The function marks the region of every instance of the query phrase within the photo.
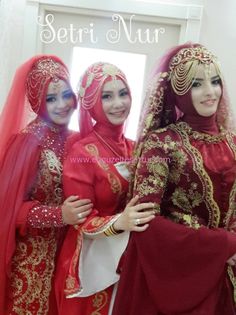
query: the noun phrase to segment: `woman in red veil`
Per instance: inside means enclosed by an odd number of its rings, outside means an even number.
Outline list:
[[[128,188],[129,173],[126,165],[130,160],[134,142],[124,137],[124,124],[129,114],[131,103],[131,93],[124,73],[113,64],[98,62],[89,67],[82,78],[79,91],[80,117],[80,134],[82,139],[74,144],[69,152],[64,164],[63,181],[66,196],[77,194],[82,198],[90,198],[93,204],[93,212],[83,225],[70,228],[64,242],[57,267],[56,288],[59,315],[70,315],[79,314],[83,315],[98,314],[105,315],[110,314],[112,306],[112,298],[115,292],[114,287],[119,278],[117,271],[120,258],[126,247],[130,229],[142,233],[148,226],[148,222],[154,218],[152,203],[146,203],[136,206],[137,198],[132,199],[126,207],[126,195]]]
[[[32,58],[23,64],[17,71],[0,119],[0,180],[1,184],[0,197],[0,249],[0,314],[4,315],[25,314],[56,314],[53,301],[52,286],[56,256],[64,233],[66,224],[78,224],[83,222],[91,207],[90,200],[80,200],[75,196],[71,196],[63,202],[62,185],[62,165],[65,153],[65,143],[69,133],[67,126],[72,113],[76,105],[76,99],[70,85],[68,70],[64,63],[56,56],[43,55]]]
[[[144,233],[132,233],[124,262],[113,312],[114,315],[236,315],[236,282],[235,275],[236,253],[235,217],[236,203],[236,137],[234,132],[235,122],[229,109],[225,85],[217,59],[211,52],[201,45],[189,43],[175,47],[165,54],[154,73],[145,100],[138,139],[132,184],[133,196],[138,194],[140,202],[151,202],[155,203],[156,217]]]

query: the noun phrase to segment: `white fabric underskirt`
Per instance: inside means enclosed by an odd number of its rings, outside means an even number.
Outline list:
[[[111,285],[116,283],[119,279],[119,275],[116,271],[121,257],[126,248],[128,241],[130,232],[124,232],[114,236],[98,238],[99,239],[89,239],[84,237],[83,242],[80,259],[79,266],[79,276],[81,283],[81,288],[82,288],[80,292],[72,295],[69,297],[84,297],[92,295],[103,290]]]

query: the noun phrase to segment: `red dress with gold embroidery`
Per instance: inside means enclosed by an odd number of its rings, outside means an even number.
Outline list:
[[[109,248],[115,249],[112,243],[113,239],[117,239],[118,247],[122,244],[121,238],[126,238],[126,242],[124,248],[119,251],[123,251],[127,243],[128,236],[123,233],[116,236],[104,236],[100,239],[89,239],[96,235],[103,233],[108,229],[117,218],[117,214],[125,208],[126,196],[128,189],[128,180],[117,169],[115,165],[117,162],[122,161],[126,158],[130,158],[133,146],[133,142],[126,139],[123,140],[125,156],[118,156],[104,144],[94,131],[90,135],[74,144],[66,159],[63,170],[63,181],[66,196],[73,195],[77,195],[81,198],[90,198],[94,206],[94,211],[82,227],[70,228],[64,243],[59,260],[58,269],[58,274],[56,278],[56,283],[59,311],[60,315],[65,314],[69,315],[76,314],[90,315],[91,314],[99,314],[106,315],[108,314],[113,288],[113,284],[118,281],[119,276],[114,274],[114,279],[106,281],[106,277],[104,273],[110,266],[108,262],[111,255]],[[91,253],[91,260],[81,257],[82,247],[88,248],[84,250]],[[87,269],[87,271],[81,271],[81,260],[83,264],[83,269]],[[116,267],[113,267],[113,273],[116,274]],[[66,299],[65,295],[71,297]],[[96,258],[100,255],[97,250],[102,257]],[[105,241],[105,245],[101,244]]]
[[[184,121],[153,132],[148,136],[144,143],[140,160],[135,176],[134,187],[134,194],[139,194],[141,202],[151,201],[156,203],[156,210],[158,215],[150,224],[149,228],[144,233],[132,233],[121,275],[113,315],[236,315],[235,305],[236,297],[235,293],[236,283],[234,273],[234,269],[227,264],[227,260],[236,252],[236,236],[233,232],[233,225],[235,220],[236,202],[236,136],[229,132],[223,132],[216,136],[194,132]]]
[[[15,246],[9,269],[9,276],[7,280],[7,309],[6,314],[16,315],[37,315],[56,314],[53,300],[49,311],[49,303],[55,266],[55,261],[58,248],[62,240],[61,239],[65,232],[65,228],[62,220],[61,205],[63,201],[62,188],[62,181],[61,181],[65,142],[68,135],[68,130],[64,127],[51,127],[41,120],[37,118],[20,134],[15,137],[6,153],[4,165],[1,172],[9,171],[7,165],[9,158],[14,165],[12,172],[12,191],[15,186],[23,187],[22,191],[24,195],[16,210],[15,222],[12,221],[10,233],[16,233],[15,242]],[[14,207],[17,208],[17,202],[20,198],[21,191],[16,191],[15,196]],[[25,185],[20,185],[24,178]],[[18,149],[20,154],[17,156]]]

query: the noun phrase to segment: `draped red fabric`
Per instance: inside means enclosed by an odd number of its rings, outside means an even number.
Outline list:
[[[225,262],[236,250],[236,235],[228,233],[222,229],[211,230],[204,227],[196,230],[182,226],[162,217],[158,217],[150,223],[149,228],[143,233],[132,233],[132,234],[122,269],[122,275],[119,285],[115,304],[112,315],[200,315],[229,315],[234,314],[232,297],[230,293],[230,284],[224,281],[226,268]],[[220,301],[220,305],[216,305],[216,301]]]
[[[29,113],[33,111],[30,109],[30,105],[26,103],[26,108],[23,106],[19,106],[19,104],[25,104],[26,93],[26,89],[25,84],[27,76],[32,66],[38,59],[38,56],[25,63],[24,67],[19,68],[17,71],[12,84],[12,88],[9,93],[7,98],[6,103],[2,111],[0,118],[0,131],[1,135],[0,142],[0,160],[5,151],[7,143],[12,134],[16,134],[21,130],[27,125],[28,121],[25,121],[27,116],[28,119]],[[26,111],[28,111],[28,115],[24,115]]]
[[[4,301],[6,290],[6,281],[10,271],[11,258],[15,248],[15,233],[16,227],[15,223],[17,218],[18,212],[26,196],[25,195],[36,173],[37,163],[39,156],[39,148],[37,138],[27,134],[28,135],[17,136],[11,139],[9,144],[9,148],[6,153],[0,167],[1,188],[0,191],[0,220],[1,224],[0,233],[0,249],[1,247],[0,256],[0,313],[5,315],[5,308]]]

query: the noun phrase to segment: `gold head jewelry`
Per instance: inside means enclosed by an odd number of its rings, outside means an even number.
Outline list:
[[[42,57],[35,63],[28,75],[26,83],[26,89],[28,98],[30,102],[32,108],[34,112],[38,113],[41,104],[45,86],[50,80],[53,82],[57,82],[61,79],[69,81],[69,74],[66,67],[62,64],[60,62],[56,61],[49,57]]]
[[[40,59],[33,68],[29,76],[32,77],[36,77],[38,76],[46,78],[52,78],[53,81],[56,82],[61,78],[67,79],[69,78],[69,74],[67,70],[63,65],[56,61],[50,58],[45,58],[47,59]]]
[[[170,67],[169,78],[173,89],[177,95],[183,95],[187,93],[192,86],[197,71],[197,67],[199,64],[203,64],[209,67],[212,62],[215,66],[217,74],[221,77],[221,74],[216,56],[214,55],[207,49],[203,46],[197,46],[199,47],[188,48],[184,48],[179,51],[172,59],[170,63]]]
[[[97,100],[99,93],[100,92],[105,80],[109,77],[111,77],[113,81],[120,77],[124,82],[128,82],[125,76],[120,69],[119,69],[114,65],[107,63],[98,62],[89,67],[85,73],[80,81],[79,86],[79,96],[81,100],[81,104],[85,109],[89,109],[93,107]],[[88,89],[94,82],[94,87],[89,91]]]

